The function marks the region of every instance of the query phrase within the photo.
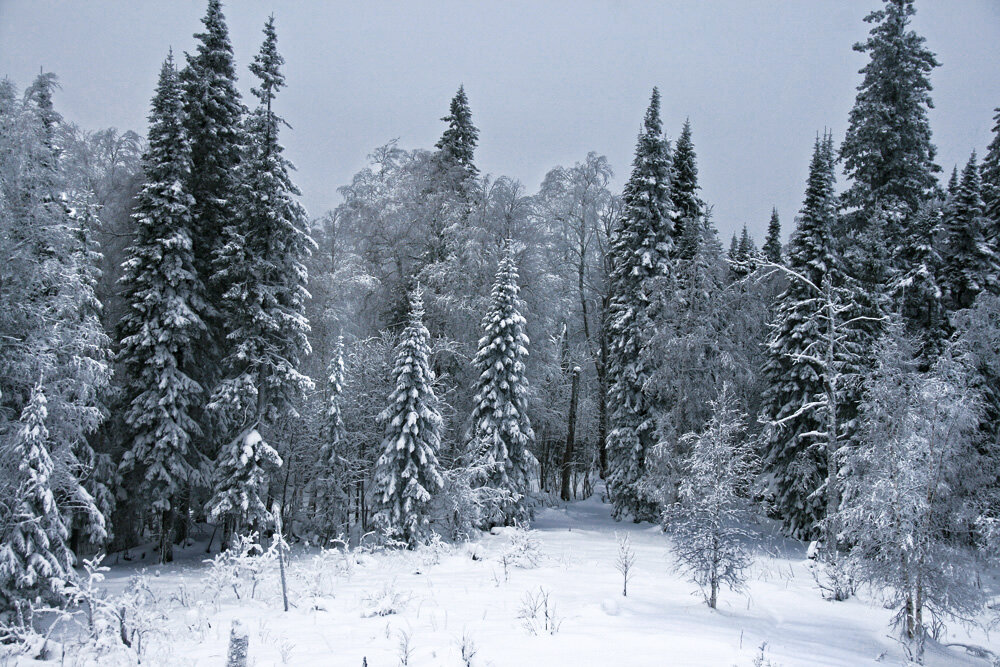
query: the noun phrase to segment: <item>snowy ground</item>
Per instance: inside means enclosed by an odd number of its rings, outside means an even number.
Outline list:
[[[253,600],[236,600],[231,590],[220,592],[215,601],[204,580],[203,548],[192,547],[172,566],[145,570],[170,620],[148,637],[144,664],[224,665],[231,620],[239,618],[249,633],[251,664],[336,665],[462,665],[462,644],[476,647],[470,665],[522,666],[539,665],[753,665],[766,641],[763,665],[817,665],[904,664],[904,654],[887,629],[890,613],[866,597],[836,604],[822,600],[809,572],[801,544],[771,537],[768,555],[758,559],[746,596],[723,591],[717,612],[706,607],[693,585],[677,574],[666,551],[666,539],[654,526],[612,522],[608,507],[596,498],[541,512],[529,535],[537,543],[539,558],[534,568],[510,564],[505,579],[503,553],[511,554],[512,532],[484,536],[479,542],[414,553],[400,552],[352,555],[295,549],[290,569],[293,610],[282,613],[276,571],[267,573]],[[554,633],[530,634],[522,618],[526,596],[537,596],[542,588],[554,605]],[[621,596],[621,576],[614,568],[617,551],[616,532],[629,531],[637,560],[627,599]],[[933,645],[926,660],[929,665],[984,665],[988,662]],[[970,635],[955,627],[948,641],[971,641],[1000,652],[1000,641],[977,630]],[[105,585],[113,592],[120,591],[137,566],[114,566]],[[409,637],[409,663],[402,662],[404,638]],[[545,626],[541,613],[535,627]]]

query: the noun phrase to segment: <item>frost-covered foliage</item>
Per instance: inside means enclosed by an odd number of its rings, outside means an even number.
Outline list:
[[[406,608],[413,596],[408,592],[399,590],[394,581],[386,584],[381,588],[366,595],[362,601],[362,607],[361,616],[365,618],[380,617],[397,614]]]
[[[272,519],[262,497],[269,474],[282,465],[282,460],[275,449],[268,444],[253,425],[239,435],[221,450],[216,466],[214,481],[214,493],[206,505],[206,510],[210,518],[215,521],[225,520],[224,541],[234,532],[239,533],[244,526],[261,528]]]
[[[516,503],[517,499],[512,490],[480,485],[479,480],[486,478],[490,469],[480,460],[470,465],[458,465],[443,472],[444,486],[440,493],[435,496],[435,521],[452,539],[469,540],[478,535],[482,527],[489,524],[492,517],[500,516],[504,508]]]
[[[534,434],[527,414],[528,382],[525,376],[525,369],[529,340],[525,332],[526,321],[522,314],[513,244],[508,243],[499,264],[488,310],[483,319],[484,336],[480,339],[475,364],[479,377],[474,388],[475,394],[468,454],[469,461],[483,471],[478,485],[509,492],[511,502],[503,504],[498,514],[488,517],[485,526],[508,525],[531,518],[532,512],[528,496],[533,475],[537,469],[537,461],[530,450],[534,440]]]
[[[552,598],[551,591],[545,587],[539,586],[536,590],[525,592],[518,613],[518,619],[525,631],[532,635],[555,635],[562,625],[563,619],[557,611],[555,602]]]
[[[395,370],[396,386],[388,398],[389,405],[379,416],[385,427],[383,451],[376,465],[373,490],[377,512],[376,523],[387,535],[405,542],[412,548],[425,537],[429,527],[429,509],[432,498],[444,485],[437,459],[442,421],[432,385],[434,378],[428,363],[429,334],[423,323],[423,304],[421,292],[418,288],[411,295],[409,321],[397,349]]]
[[[162,563],[172,559],[173,528],[177,497],[188,485],[202,482],[202,468],[195,442],[203,434],[197,418],[206,393],[196,378],[201,375],[199,350],[206,344],[207,328],[203,318],[207,308],[202,280],[195,271],[191,209],[194,201],[185,188],[190,174],[189,144],[183,126],[181,91],[171,54],[163,65],[150,117],[149,148],[144,158],[145,184],[137,199],[135,218],[138,234],[128,253],[121,281],[127,309],[119,325],[120,349],[118,356],[126,376],[124,393],[127,448],[119,467],[124,474],[135,470],[141,480],[138,486],[144,505],[154,513],[159,534],[159,558]]]
[[[901,268],[890,286],[894,300],[898,304],[906,325],[908,334],[918,342],[920,356],[931,361],[939,354],[950,329],[947,317],[944,267],[945,262],[940,243],[945,231],[944,204],[940,199],[931,199],[923,204],[911,219],[899,250]]]
[[[321,404],[320,427],[320,442],[311,481],[312,501],[315,507],[314,520],[318,531],[326,537],[332,536],[337,530],[337,517],[349,501],[348,478],[344,448],[347,443],[347,435],[342,413],[342,407],[345,378],[344,345],[342,335],[334,348],[334,354],[329,363],[325,395]]]
[[[651,369],[642,355],[650,334],[656,330],[657,320],[652,304],[657,290],[664,288],[663,279],[670,274],[674,210],[670,195],[670,158],[661,125],[659,91],[654,88],[637,144],[631,177],[625,187],[623,212],[611,235],[609,258],[612,269],[609,324],[610,433],[608,437],[608,481],[617,517],[632,515],[636,520],[652,518],[656,512],[655,500],[644,495],[641,488],[648,452],[655,442],[656,408],[646,391],[645,385]]]
[[[707,604],[712,608],[716,608],[720,586],[724,585],[737,592],[743,589],[752,559],[752,535],[747,527],[754,514],[749,492],[757,470],[757,461],[752,449],[752,442],[745,437],[744,426],[745,416],[738,412],[732,392],[724,386],[716,399],[711,402],[712,417],[702,432],[686,434],[681,441],[691,449],[685,460],[676,502],[666,507],[663,514],[663,528],[671,537],[670,548],[682,567],[703,590]]]
[[[976,445],[980,398],[968,382],[966,370],[946,352],[928,372],[917,372],[908,343],[895,328],[893,337],[884,340],[879,350],[877,372],[866,381],[862,415],[864,425],[859,443],[845,456],[843,504],[837,518],[858,577],[874,586],[896,612],[895,622],[919,661],[922,656],[925,639],[949,619],[972,620],[982,610],[986,599],[978,581],[973,529],[984,508],[984,479],[991,473]]]
[[[46,426],[47,412],[46,399],[41,386],[36,386],[21,418],[15,443],[10,453],[17,462],[17,473],[13,480],[16,504],[8,510],[0,553],[0,619],[9,622],[14,619],[31,624],[31,602],[39,597],[58,600],[64,595],[63,586],[75,576],[72,570],[74,557],[67,546],[68,530],[58,508],[52,487],[53,463],[47,448],[49,436]]]
[[[11,83],[0,83],[0,332],[0,484],[0,541],[7,549],[3,607],[13,599],[33,599],[42,588],[59,589],[49,581],[73,576],[68,567],[74,561],[65,544],[69,529],[76,528],[96,542],[106,538],[105,520],[83,483],[90,475],[96,456],[86,441],[107,415],[102,402],[111,375],[107,357],[108,340],[99,323],[100,306],[94,292],[99,255],[89,242],[85,225],[90,220],[89,205],[75,194],[63,164],[59,139],[64,122],[51,103],[56,77],[42,73],[19,100]],[[17,570],[15,551],[43,577],[39,578]],[[47,537],[31,546],[20,539],[30,533]],[[62,564],[52,572],[45,562]]]
[[[236,599],[254,598],[259,586],[266,575],[276,570],[277,550],[278,539],[272,543],[272,548],[265,550],[259,540],[259,535],[256,531],[246,535],[235,535],[231,545],[212,559],[204,561],[209,564],[206,576],[207,584],[216,603],[222,594],[232,592]]]

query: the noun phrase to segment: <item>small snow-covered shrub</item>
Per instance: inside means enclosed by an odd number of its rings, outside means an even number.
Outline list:
[[[758,647],[758,652],[754,657],[752,664],[753,667],[780,667],[779,664],[772,661],[766,657],[766,652],[767,642],[765,641]]]
[[[361,616],[365,618],[386,616],[398,613],[408,605],[411,598],[409,593],[399,591],[395,586],[395,581],[385,585],[379,590],[365,596],[362,600],[362,609]]]
[[[431,532],[425,544],[420,547],[419,553],[422,563],[426,565],[436,565],[440,563],[442,558],[450,554],[452,550],[451,545],[444,541],[438,533]]]
[[[139,574],[131,577],[125,590],[121,595],[110,600],[105,608],[116,623],[121,642],[133,651],[137,660],[141,661],[151,639],[164,633],[169,616],[161,601],[151,587],[145,574]]]
[[[526,592],[522,600],[518,615],[523,628],[530,634],[535,635],[547,634],[552,635],[556,634],[561,626],[562,620],[556,612],[556,606],[549,591],[543,587],[539,587],[535,592],[530,591]]]
[[[405,667],[409,665],[413,654],[413,648],[411,634],[401,628],[398,632],[398,642],[397,646],[398,650],[399,663],[401,667]]]
[[[333,597],[338,577],[350,578],[354,565],[353,559],[348,551],[335,548],[323,548],[308,560],[304,559],[290,566],[290,574],[297,583],[299,588],[304,591],[307,595],[321,597]]]
[[[254,598],[258,587],[267,572],[272,569],[278,553],[273,547],[265,552],[257,540],[259,534],[255,532],[248,535],[237,535],[229,549],[220,553],[215,557],[204,561],[210,565],[205,576],[207,586],[216,602],[223,591],[232,590],[237,599]]]
[[[453,540],[472,540],[479,535],[481,527],[487,524],[491,518],[500,515],[504,507],[511,505],[519,499],[508,489],[500,489],[482,485],[476,481],[485,478],[486,470],[482,464],[463,466],[443,472],[445,487],[435,496],[434,503],[435,524],[443,527]]]
[[[358,546],[354,551],[360,555],[365,555],[383,552],[393,550],[399,550],[406,549],[408,545],[407,542],[396,539],[383,530],[381,531],[370,531],[366,533],[360,538]]]
[[[507,557],[512,565],[525,569],[531,569],[537,567],[541,559],[541,552],[538,540],[526,529],[520,525],[507,530],[510,541],[501,554]]]
[[[465,631],[459,641],[460,656],[464,667],[472,667],[474,658],[478,653],[478,649],[470,633]]]

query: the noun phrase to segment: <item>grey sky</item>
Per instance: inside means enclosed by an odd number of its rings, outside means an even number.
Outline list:
[[[786,234],[801,203],[809,155],[816,132],[827,126],[842,140],[864,57],[850,49],[869,29],[861,19],[879,0],[671,0],[667,2],[379,2],[295,2],[230,0],[225,7],[245,96],[249,87],[247,66],[260,43],[263,21],[274,11],[289,86],[278,99],[279,110],[294,127],[283,136],[310,214],[316,216],[340,202],[335,188],[348,182],[375,146],[397,137],[404,148],[431,147],[440,135],[451,95],[464,82],[481,139],[476,161],[484,172],[517,177],[532,194],[549,168],[581,160],[590,149],[608,156],[616,172],[616,188],[627,178],[637,132],[653,84],[661,87],[666,133],[675,138],[685,117],[691,117],[704,198],[711,203],[724,241],[745,221],[760,241],[773,204],[778,207]],[[159,66],[170,45],[177,52],[193,49],[205,0],[138,1],[0,0],[0,72],[23,88],[42,67],[58,74],[63,87],[55,102],[64,116],[88,129],[111,126],[145,132],[147,113]],[[1000,3],[996,0],[918,0],[915,24],[944,65],[933,73],[935,109],[931,116],[941,166],[948,170],[988,144],[994,106],[1000,106]]]

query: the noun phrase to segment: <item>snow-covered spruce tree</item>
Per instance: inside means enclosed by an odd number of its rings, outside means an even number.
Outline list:
[[[488,287],[490,278],[482,252],[484,226],[470,220],[474,207],[489,205],[480,199],[483,193],[474,159],[479,132],[474,123],[465,89],[461,86],[450,103],[449,114],[441,119],[448,125],[435,146],[437,150],[429,156],[426,173],[420,174],[422,188],[416,208],[417,234],[416,265],[406,273],[406,279],[414,275],[424,288],[427,326],[436,336],[454,340],[460,346],[476,327],[482,304],[476,302]],[[402,283],[392,308],[396,311],[389,319],[393,326],[402,327],[406,320],[406,293]],[[464,364],[459,374],[466,382],[471,374],[470,365]],[[494,186],[506,183],[502,177]],[[470,348],[463,357],[472,357]]]
[[[450,228],[464,220],[470,210],[476,179],[479,173],[474,161],[474,153],[478,140],[478,130],[473,123],[471,111],[464,86],[460,87],[450,103],[449,114],[441,119],[448,125],[435,146],[437,150],[432,157],[431,169],[424,196],[426,230],[424,240],[426,247],[422,253],[418,273],[425,267],[446,261],[452,251],[449,238],[456,230]],[[420,275],[421,279],[431,277],[435,272],[431,270]]]
[[[925,39],[908,28],[915,12],[913,0],[885,0],[883,8],[870,13],[864,20],[873,26],[866,41],[854,45],[854,50],[869,54],[869,62],[859,71],[863,76],[849,119],[849,126],[839,153],[851,185],[843,194],[843,202],[848,208],[862,211],[860,227],[880,203],[885,209],[903,205],[909,216],[915,213],[920,204],[936,187],[935,173],[941,169],[934,163],[935,149],[932,143],[928,112],[931,106],[929,73],[939,65],[934,54],[925,47]],[[891,240],[902,229],[888,229]]]
[[[269,475],[281,467],[283,462],[277,451],[263,439],[255,422],[222,448],[215,463],[213,493],[205,507],[210,520],[223,523],[222,545],[228,546],[231,537],[239,534],[246,528],[261,529],[271,522],[272,517],[262,497]]]
[[[33,390],[19,421],[12,449],[6,453],[16,461],[15,478],[8,481],[15,490],[15,502],[4,519],[0,545],[0,620],[15,625],[31,623],[32,600],[40,596],[50,600],[62,599],[64,582],[73,578],[72,566],[75,558],[67,546],[68,531],[53,491],[54,465],[49,453],[49,434],[46,424],[48,414],[45,395],[40,383]]]
[[[894,301],[898,304],[906,326],[907,333],[918,346],[917,353],[929,366],[941,351],[950,333],[945,306],[946,295],[942,284],[944,263],[938,246],[944,230],[943,207],[940,199],[934,198],[924,203],[913,217],[899,249],[902,259],[903,270],[897,274],[891,286]]]
[[[283,121],[271,108],[277,91],[285,85],[280,69],[283,61],[277,50],[273,17],[266,22],[262,48],[249,67],[260,83],[251,90],[260,103],[247,120],[245,133],[247,144],[239,172],[239,217],[223,229],[225,242],[216,259],[216,279],[227,286],[221,302],[227,330],[227,355],[223,360],[224,379],[216,389],[213,401],[225,414],[247,413],[262,431],[277,420],[296,416],[295,404],[313,383],[298,369],[302,359],[311,352],[308,340],[309,325],[304,316],[307,274],[304,262],[315,245],[308,235],[306,212],[298,202],[299,191],[288,175],[293,167],[284,156],[277,137]]]
[[[662,132],[659,91],[654,88],[637,144],[632,173],[624,191],[622,215],[612,231],[609,250],[609,263],[611,267],[608,333],[609,348],[610,412],[608,444],[608,480],[616,519],[630,514],[635,520],[651,520],[657,516],[656,498],[645,497],[642,488],[647,453],[655,443],[656,407],[645,386],[651,370],[641,357],[656,323],[653,300],[658,290],[664,289],[663,281],[670,276],[674,210],[670,195],[670,162]]]
[[[782,260],[781,226],[777,210],[773,207],[764,243],[761,250],[765,260],[775,264],[780,264]]]
[[[995,247],[989,240],[988,220],[984,215],[984,204],[981,191],[980,172],[974,152],[962,171],[961,180],[950,194],[944,221],[945,252],[943,256],[942,280],[946,293],[946,303],[949,311],[971,307],[979,293],[1000,288],[1000,261]]]
[[[739,280],[745,278],[756,270],[758,261],[760,257],[760,253],[748,231],[745,223],[738,238],[734,234],[729,254],[730,269],[734,279]]]
[[[508,240],[499,263],[488,309],[482,321],[483,330],[474,364],[478,375],[474,391],[474,400],[468,449],[472,464],[482,471],[479,485],[511,493],[494,516],[488,517],[488,528],[497,525],[511,525],[529,520],[533,514],[528,495],[538,464],[530,449],[534,442],[534,434],[527,414],[528,386],[525,369],[529,340],[525,332],[525,320],[522,315],[513,243]]]
[[[339,336],[328,369],[326,392],[320,423],[320,444],[311,486],[313,494],[317,529],[329,538],[336,527],[335,518],[339,512],[345,512],[348,499],[347,474],[343,460],[347,436],[345,424],[342,415],[342,405],[345,377],[343,336]]]
[[[449,170],[456,167],[463,171],[462,181],[473,179],[478,175],[478,169],[474,162],[474,153],[478,140],[478,130],[472,122],[472,116],[464,86],[460,86],[450,104],[449,115],[441,119],[448,123],[448,127],[435,145],[439,152],[437,158],[442,168]]]
[[[825,481],[827,469],[822,450],[827,419],[821,409],[827,388],[825,377],[836,370],[828,368],[823,356],[827,347],[829,322],[824,317],[824,291],[844,283],[840,271],[840,259],[834,249],[833,228],[836,217],[832,139],[827,136],[815,143],[804,204],[788,246],[787,268],[804,279],[790,278],[786,290],[780,295],[769,341],[765,367],[764,418],[771,425],[765,445],[765,469],[772,482],[775,507],[789,533],[800,538],[813,537],[826,509],[825,499],[819,491]]]
[[[194,34],[199,43],[194,54],[186,54],[186,67],[179,73],[183,88],[185,126],[190,144],[191,168],[185,187],[194,200],[191,210],[196,273],[206,286],[206,298],[212,310],[206,320],[209,331],[208,346],[200,351],[199,365],[202,371],[197,379],[210,391],[221,376],[220,360],[227,348],[226,337],[228,326],[221,317],[222,297],[227,285],[216,277],[216,256],[225,241],[224,230],[239,219],[239,180],[243,172],[238,169],[245,142],[242,125],[245,111],[236,83],[237,79],[232,47],[220,0],[208,0],[206,13],[202,20],[205,32]],[[206,431],[203,450],[211,457],[224,437],[205,428],[214,425],[210,419],[199,419]]]
[[[982,174],[983,196],[985,208],[984,213],[990,222],[990,231],[989,238],[996,252],[1000,253],[1000,108],[996,108],[994,118],[993,137],[988,147],[981,166]]]
[[[897,324],[879,346],[877,370],[865,381],[861,436],[846,458],[844,500],[837,517],[854,565],[853,571],[880,592],[897,612],[895,621],[917,662],[922,662],[925,638],[933,628],[948,619],[971,620],[984,609],[985,595],[977,582],[979,568],[971,549],[973,524],[982,511],[979,493],[989,472],[975,446],[981,401],[967,381],[968,372],[946,351],[928,373],[917,372],[909,346]]]
[[[744,527],[753,514],[750,491],[757,468],[752,441],[744,436],[745,416],[738,412],[734,395],[725,384],[719,394],[710,404],[712,417],[701,433],[688,433],[681,439],[690,450],[682,465],[682,475],[676,502],[667,506],[662,517],[663,528],[671,537],[670,549],[682,567],[703,590],[707,604],[712,608],[716,608],[720,586],[725,585],[736,592],[742,589],[752,557],[748,544],[750,535]]]
[[[443,488],[444,483],[437,459],[442,423],[433,386],[434,377],[429,365],[429,333],[423,323],[423,299],[418,287],[411,294],[408,324],[402,335],[397,351],[394,372],[396,386],[388,398],[388,406],[378,417],[385,425],[383,452],[377,462],[373,482],[373,492],[376,512],[375,523],[388,536],[405,542],[411,549],[426,538],[429,530],[429,510],[432,497]]]
[[[85,440],[103,422],[106,412],[102,400],[109,383],[108,340],[99,323],[100,305],[94,294],[95,263],[99,259],[83,228],[86,211],[72,208],[77,198],[63,168],[61,141],[66,126],[53,107],[52,92],[57,85],[54,75],[43,72],[18,100],[12,84],[0,85],[0,285],[0,451],[8,453],[17,445],[18,415],[22,415],[40,378],[47,406],[48,450],[53,464],[52,489],[66,525],[75,527],[78,535],[99,543],[106,537],[105,520],[81,482],[91,474],[92,451]],[[0,526],[7,523],[6,512],[16,504],[16,486],[0,484]],[[17,466],[17,461],[4,456],[7,465]],[[86,193],[81,193],[80,202],[87,201]]]
[[[698,197],[698,173],[696,153],[693,144],[690,120],[686,119],[675,145],[673,155],[668,157],[670,161],[670,194],[676,214],[674,219],[673,238],[676,258],[687,260],[694,257],[701,235],[701,220],[705,210],[704,202]]]
[[[190,208],[194,202],[185,187],[190,165],[179,82],[171,54],[163,64],[152,108],[144,168],[146,182],[136,201],[137,238],[129,249],[121,282],[127,309],[119,325],[120,349],[117,357],[123,368],[127,449],[121,461],[121,472],[135,471],[139,474],[138,498],[153,512],[158,531],[160,563],[172,561],[173,527],[177,496],[187,484],[204,482],[199,478],[195,442],[201,431],[194,414],[205,393],[198,381],[201,350],[206,338],[204,286],[195,271]]]

